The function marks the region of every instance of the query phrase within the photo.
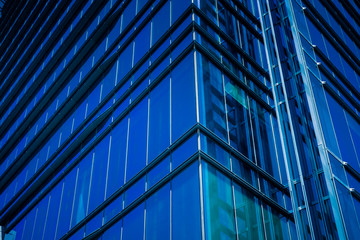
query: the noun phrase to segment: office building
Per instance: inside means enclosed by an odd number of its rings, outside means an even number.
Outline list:
[[[107,0],[101,1],[79,0],[20,0],[16,1],[1,1],[0,42],[0,239],[42,240],[53,239],[289,239],[356,239],[360,232],[360,5],[358,0],[148,0]]]

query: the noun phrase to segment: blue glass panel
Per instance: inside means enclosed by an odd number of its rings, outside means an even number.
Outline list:
[[[199,180],[198,167],[198,163],[196,162],[182,172],[172,180],[172,207],[172,229],[172,240],[193,239],[201,239],[200,205]]]
[[[201,149],[210,156],[223,165],[227,168],[230,169],[230,158],[229,153],[220,146],[214,141],[210,138],[203,135],[201,135]]]
[[[90,234],[102,226],[102,224],[103,212],[101,212],[94,217],[88,222],[86,223],[85,234],[86,236]]]
[[[136,86],[136,87],[131,94],[131,100],[134,101],[146,88],[149,84],[149,80],[146,78],[144,79],[143,79],[141,83]],[[131,83],[134,84],[134,82]]]
[[[34,222],[34,227],[31,239],[42,239],[44,231],[44,227],[47,214],[49,199],[50,198],[46,197],[39,203],[38,209],[37,207],[36,219]]]
[[[356,198],[353,198],[354,201],[355,211],[357,215],[357,219],[360,220],[360,200]]]
[[[170,13],[169,8],[170,4],[169,1],[164,4],[164,5],[157,13],[154,17],[152,23],[152,40],[151,44],[154,45],[158,40],[165,32],[169,27],[170,25]]]
[[[111,219],[123,209],[123,195],[121,195],[118,197],[105,208],[104,213],[104,223],[108,222]]]
[[[338,156],[340,157],[339,149],[338,148],[334,131],[331,121],[330,113],[328,107],[323,87],[319,80],[312,74],[311,73],[309,74],[313,90],[313,92],[316,100],[317,108],[322,125],[322,128],[327,145],[328,148],[334,153]],[[326,77],[325,79],[322,75],[322,80],[326,82]]]
[[[242,178],[251,184],[253,183],[253,180],[252,175],[254,174],[252,170],[248,167],[248,165],[243,163],[243,160],[240,159],[234,156],[231,156],[232,164],[232,171],[240,177]]]
[[[151,169],[147,175],[147,189],[149,189],[155,184],[162,179],[165,175],[169,173],[170,169],[170,158],[169,156],[164,159],[152,169]]]
[[[171,164],[172,162],[171,169],[173,170],[198,151],[198,148],[197,135],[194,135],[191,137],[183,143],[177,148],[175,149],[171,155]]]
[[[348,235],[349,239],[356,239],[360,234],[360,228],[359,221],[357,218],[354,205],[353,204],[352,197],[349,191],[343,185],[336,181],[337,191],[338,189],[338,195],[340,202],[343,216],[344,216],[346,230]]]
[[[147,24],[140,32],[136,37],[135,39],[135,43],[134,62],[135,64],[140,60],[149,49],[150,47],[150,24]]]
[[[129,205],[142,194],[145,192],[145,177],[143,177],[133,184],[124,194],[124,207],[126,207]]]
[[[327,98],[334,127],[343,161],[347,162],[353,167],[358,170],[360,169],[352,142],[348,126],[345,116],[345,112],[337,102],[327,93]]]
[[[151,61],[154,62],[155,62],[156,58],[157,60],[159,56],[164,53],[164,52],[170,45],[170,40],[168,37],[167,39],[163,41],[161,45],[156,48],[157,49],[153,51],[151,55]]]
[[[137,6],[136,7],[137,13],[141,10],[147,1],[148,0],[137,0]]]
[[[54,239],[58,216],[62,191],[63,184],[61,182],[51,191],[50,196],[49,210],[44,234],[44,240],[47,239]]]
[[[84,236],[84,228],[86,227],[81,227],[80,229],[75,232],[77,233],[75,233],[69,238],[67,239],[71,240],[75,240],[82,239]]]
[[[130,2],[126,8],[123,13],[123,29],[128,25],[130,21],[134,18],[136,10],[136,1],[130,1]]]
[[[171,185],[167,184],[155,193],[148,199],[146,201],[146,214],[145,237],[147,240],[170,239],[170,186]]]
[[[188,33],[190,34],[188,35],[171,51],[171,56],[172,60],[176,59],[186,48],[187,47],[191,44],[193,40],[193,36],[192,33]],[[172,37],[174,37],[173,34]]]
[[[24,240],[31,239],[31,235],[33,231],[34,226],[34,222],[36,213],[36,208],[34,208],[31,212],[27,214],[26,219],[24,226],[23,234],[22,235],[20,239],[26,239]]]
[[[146,155],[147,133],[148,103],[148,99],[147,97],[143,100],[131,111],[130,116],[129,138],[128,149],[127,165],[126,174],[126,180],[130,179],[143,168],[145,167],[146,163]]]
[[[121,219],[111,227],[103,233],[102,238],[104,240],[120,240],[121,238],[122,223],[122,219]]]
[[[143,239],[144,229],[144,204],[141,204],[130,212],[129,214],[124,217],[123,222],[123,240],[128,240]]]
[[[126,74],[131,69],[132,65],[133,47],[132,43],[131,45],[130,43],[122,53],[119,58],[119,63],[118,70],[119,68],[118,75],[118,83]]]
[[[19,239],[21,236],[22,236],[24,228],[25,219],[24,219],[19,223],[18,223],[12,231],[14,231],[16,235],[14,236],[18,236]]]
[[[190,6],[191,1],[187,1],[171,0],[171,23],[173,24],[185,10],[186,8]]]
[[[97,145],[95,149],[95,153],[93,163],[93,169],[92,176],[88,210],[89,213],[95,209],[98,205],[104,201],[105,193],[105,187],[107,167],[108,160],[109,146],[109,134]]]
[[[170,63],[170,59],[169,55],[165,57],[159,65],[158,65],[153,69],[152,69],[150,81],[153,82],[165,69]],[[153,55],[152,58],[154,57]]]
[[[125,164],[127,141],[128,118],[124,118],[112,131],[111,145],[109,163],[108,173],[107,188],[106,196],[108,197],[112,194],[123,185],[124,181],[125,168]]]
[[[355,147],[356,153],[357,151],[357,156],[360,157],[360,124],[351,116],[346,111],[346,117],[348,121],[350,131],[353,143]],[[359,161],[358,164],[360,164]]]
[[[100,98],[100,93],[101,87],[99,84],[89,95],[88,99],[88,103],[87,116],[98,106]]]
[[[120,32],[122,18],[120,17],[117,21],[115,25],[111,31],[108,36],[108,48],[112,45],[118,36],[119,36]]]
[[[114,87],[115,86],[116,74],[117,62],[115,62],[115,63],[110,70],[110,71],[106,76],[103,81],[103,84],[102,95],[101,99],[104,99],[108,94]]]
[[[75,187],[75,195],[71,226],[74,226],[86,216],[87,207],[89,192],[89,187],[91,171],[92,161],[93,156],[92,152],[86,156],[80,163],[78,168],[79,174],[78,173],[77,183]]]
[[[194,61],[193,54],[189,54],[181,63],[179,63],[171,73],[171,121],[171,133],[172,137],[171,141],[173,142],[181,136],[187,130],[196,123],[196,110],[195,87],[195,82]]]
[[[72,206],[73,205],[74,189],[76,177],[76,173],[77,173],[76,169],[74,169],[65,177],[64,184],[62,193],[61,202],[59,207],[60,209],[59,216],[59,220],[57,225],[56,238],[58,239],[60,238],[69,230]]]
[[[164,78],[158,86],[151,91],[150,96],[149,122],[149,143],[148,162],[150,162],[158,155],[169,146],[170,142],[170,82],[168,77]]]

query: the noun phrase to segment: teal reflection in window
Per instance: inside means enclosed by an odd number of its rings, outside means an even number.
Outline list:
[[[206,239],[235,239],[236,237],[235,223],[234,208],[231,184],[231,180],[225,176],[213,167],[212,167],[205,162],[203,162],[203,177],[204,199],[205,219],[205,223]]]
[[[225,86],[226,104],[230,142],[230,144],[248,158],[252,159],[254,154],[254,148],[252,147],[251,136],[251,126],[249,117],[249,113],[247,101],[247,96],[244,91],[239,88],[235,83],[226,76],[225,77]]]
[[[258,201],[250,192],[236,184],[234,184],[235,206],[236,211],[237,229],[238,235],[240,239],[262,239],[262,233],[261,235],[262,229],[260,207]]]

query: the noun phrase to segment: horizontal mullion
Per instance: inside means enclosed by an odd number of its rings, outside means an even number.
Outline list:
[[[34,124],[37,117],[44,111],[46,106],[50,104],[53,97],[59,93],[59,87],[64,86],[64,82],[71,80],[71,74],[76,73],[72,70],[75,70],[82,59],[77,58],[73,57],[71,62],[66,69],[63,70],[55,82],[51,86],[38,102],[37,107],[32,109],[20,126],[6,143],[3,147],[0,152],[0,159],[3,159],[7,151],[9,155],[9,151],[8,148],[15,147],[15,143],[20,139],[29,126],[29,124]],[[0,127],[0,136],[3,136],[11,125],[14,124],[16,118],[27,105],[31,96],[35,95],[41,86],[48,78],[52,70],[44,69],[35,82],[34,82],[29,90],[28,98],[21,99],[16,108]],[[57,59],[60,59],[60,55],[53,58],[51,69],[54,69],[59,63]],[[62,47],[68,49],[67,51],[69,51],[71,47],[70,42],[67,42],[67,44],[63,44]],[[89,39],[83,46],[90,44],[95,45],[93,39]],[[65,53],[61,47],[58,52],[62,57]],[[78,35],[72,37],[79,37],[79,33],[75,31],[72,31]],[[79,56],[83,51],[78,51],[76,56]]]
[[[254,15],[250,13],[251,12],[240,3],[236,1],[233,1],[234,5],[240,8],[247,17],[259,28],[261,28],[261,26],[260,22]],[[227,10],[228,10],[233,14],[242,22],[246,22],[248,23],[248,20],[244,18],[241,14],[232,7],[230,3],[224,0],[219,0],[223,6],[225,6]],[[255,28],[253,29],[257,32]],[[252,28],[251,24],[249,24]]]
[[[331,74],[324,66],[320,65],[319,67],[320,71],[326,75],[331,82],[331,83],[335,85],[338,91],[340,91],[343,96],[356,108],[360,111],[360,104],[348,93],[347,89],[344,88]]]
[[[343,1],[339,0],[341,1],[341,4],[345,9],[353,18],[356,23],[360,26],[360,12],[357,12],[353,7],[352,9],[352,4],[347,0],[341,0]]]
[[[19,17],[15,14],[12,14],[12,17],[17,17],[13,25],[4,31],[5,32],[2,33],[7,35],[1,37],[5,38],[2,43],[0,49],[0,55],[1,55],[5,52],[7,48],[4,48],[4,45],[9,45],[9,44],[11,41],[14,34],[16,34],[15,30],[16,31],[19,30],[19,29],[24,22],[28,15],[31,11],[34,4],[34,2],[30,1],[26,1],[26,5],[24,7],[24,11],[23,9]],[[19,4],[19,5],[21,9],[21,4],[17,3],[13,2],[15,3],[15,5]],[[12,21],[7,21],[8,24],[12,23]],[[4,15],[3,17],[0,18],[4,18]]]
[[[310,19],[315,26],[317,26],[319,31],[322,32],[327,39],[332,45],[341,55],[349,64],[349,65],[353,67],[356,72],[360,75],[360,61],[349,48],[328,24],[317,12],[315,12],[316,16],[317,17],[313,16],[314,12],[309,10],[310,9],[306,8],[304,10],[305,15]]]
[[[256,76],[248,70],[245,66],[240,63],[238,59],[237,59],[226,49],[222,46],[221,45],[219,46],[217,42],[210,36],[204,28],[195,23],[195,30],[199,32],[204,37],[213,44],[213,46],[219,50],[222,54],[226,56],[227,59],[230,59],[233,64],[234,64],[258,87],[267,94],[271,93],[271,89],[265,86],[262,82],[258,80]]]
[[[0,67],[1,75],[1,80],[5,80],[6,77],[13,67],[14,68],[16,65],[16,63],[21,55],[25,50],[28,45],[31,41],[31,40],[37,33],[47,17],[47,16],[52,10],[56,4],[49,2],[45,8],[45,10],[39,2],[38,11],[32,13],[36,16],[31,16],[34,18],[33,21],[27,21],[23,26],[21,32],[17,34],[13,43],[7,48],[9,48],[3,57],[0,63],[1,69]],[[1,91],[2,90],[9,90],[2,87]],[[3,97],[0,93],[0,98]],[[11,84],[13,82],[8,80]],[[7,66],[4,68],[5,64]]]
[[[315,52],[331,71],[333,71],[335,74],[348,89],[351,89],[352,93],[358,98],[358,101],[360,101],[360,92],[356,89],[354,87],[346,78],[335,66],[325,55],[317,46],[313,46]],[[325,69],[325,67],[324,66],[320,64],[319,67],[321,69]],[[334,77],[332,76],[331,76],[332,78]]]
[[[231,0],[231,2],[243,12],[248,18],[260,28],[261,28],[261,24],[259,20],[254,16],[244,4],[239,1],[235,0]],[[222,4],[223,3],[226,2],[224,3],[229,4],[224,0],[220,0]]]
[[[248,190],[263,201],[272,207],[274,207],[283,215],[287,218],[289,218],[293,220],[293,214],[291,213],[279,204],[264,193],[260,191],[250,184],[243,179],[238,176],[234,173],[229,170],[205,153],[201,151],[200,152],[201,159],[203,159],[209,163],[214,166],[223,173],[231,177],[232,180],[246,188]]]
[[[290,194],[288,188],[281,183],[273,177],[273,176],[251,161],[237,150],[220,138],[215,134],[205,127],[203,125],[199,124],[199,128],[202,133],[209,137],[222,147],[226,149],[226,151],[228,151],[233,155],[240,159],[245,165],[249,167],[275,186],[288,195]]]
[[[107,96],[99,105],[97,109],[101,109],[104,104],[120,89],[125,82],[136,70],[150,55],[150,53],[154,52],[162,43],[160,39],[156,44],[139,62],[122,80],[120,82]],[[181,41],[184,38],[190,33],[192,26],[190,25],[171,45],[146,71],[140,78],[144,78],[144,76],[148,75],[151,71],[159,65],[164,57],[169,54],[171,49],[175,48]],[[176,66],[179,62],[180,57],[186,55],[192,48],[191,44],[187,49],[182,52],[177,59],[173,60],[172,64],[167,68],[164,71],[160,76],[156,78],[153,82],[144,92],[140,94],[138,98],[133,101],[132,107],[143,98],[153,87],[161,78],[167,74],[170,68]],[[59,113],[65,105],[67,109],[73,109],[73,107],[66,106],[68,104],[65,102],[53,116],[40,131],[55,132],[54,128],[53,119],[60,116],[60,120],[54,121],[57,122],[61,121],[64,117],[64,115],[68,115],[71,113]],[[107,60],[107,68],[102,65],[98,67],[99,71],[98,70],[97,76],[103,76],[103,71],[108,71],[105,69],[109,69],[114,61],[118,56],[126,47],[124,44],[118,51],[116,55],[115,53],[111,58]],[[141,80],[140,79],[134,83],[113,106],[113,109],[120,105],[125,98],[131,94],[132,90],[136,88],[140,84]],[[92,81],[100,81],[98,77],[91,77],[92,80],[89,79],[89,75],[88,74],[82,82],[82,84],[93,85]],[[15,170],[11,169],[4,174],[1,177],[0,183],[6,181]],[[76,93],[80,90],[74,90],[73,94],[67,100],[68,103],[71,99],[71,104],[76,104],[77,100]],[[181,18],[186,18],[191,9],[188,9]],[[32,142],[37,141],[43,142],[42,141],[39,136],[40,132],[39,133],[38,137],[33,139]],[[176,30],[177,25],[173,25],[172,31]],[[163,36],[167,37],[170,36],[170,31]],[[135,37],[137,33],[133,33],[131,39]],[[91,119],[91,115],[89,118],[84,121],[87,122]],[[31,151],[30,150],[22,151],[28,153]],[[81,88],[80,85],[77,89]],[[32,143],[27,146],[33,145]],[[81,92],[84,92],[83,88]],[[17,162],[21,160],[17,160]],[[76,134],[72,135],[75,136]]]
[[[360,125],[360,117],[356,114],[354,110],[350,108],[346,102],[338,95],[336,91],[327,84],[326,83],[323,85],[326,91],[344,108]]]
[[[220,35],[220,37],[226,39],[227,43],[229,43],[232,47],[236,48],[239,53],[248,61],[263,75],[267,77],[269,77],[268,72],[263,69],[256,61],[252,56],[251,56],[244,50],[232,39],[225,33],[214,23],[200,10],[198,8],[194,8],[196,14],[200,16],[210,27],[216,31],[216,33]]]
[[[50,29],[56,24],[57,20],[68,5],[69,0],[63,0],[59,5],[56,10],[52,15],[52,17],[46,23],[32,44],[26,52],[18,63],[16,63],[20,57],[21,57],[27,46],[27,43],[30,43],[32,38],[35,33],[32,35],[27,35],[23,42],[22,46],[17,49],[14,55],[6,67],[1,74],[1,78],[0,81],[5,81],[8,74],[12,68],[16,67],[13,74],[7,78],[8,80],[5,84],[0,90],[0,98],[6,94],[8,90],[7,88],[11,86],[12,82],[9,79],[15,79],[21,73],[21,69],[25,67],[27,63],[31,60],[31,56],[35,53],[37,49],[45,38],[48,33],[49,29]],[[53,6],[49,3],[48,7],[50,11]],[[8,61],[3,59],[0,65],[5,65],[4,61]],[[38,19],[43,21],[45,17]],[[47,14],[47,12],[43,14]]]
[[[331,1],[328,1],[320,0],[323,5],[328,9],[330,13],[337,22],[338,20],[339,26],[340,24],[342,28],[354,42],[357,46],[358,47],[360,48],[360,43],[359,38],[360,40],[360,36],[357,32],[348,21],[345,17],[337,8]]]
[[[257,94],[248,86],[243,82],[240,80],[241,79],[229,70],[217,59],[205,48],[202,46],[197,42],[195,42],[195,46],[196,50],[197,50],[205,56],[214,64],[220,69],[229,77],[237,83],[238,83],[240,87],[258,103],[268,111],[275,116],[276,115],[274,109],[267,103]]]
[[[17,95],[22,89],[28,81],[30,81],[32,76],[41,65],[42,61],[52,48],[57,42],[56,39],[62,35],[66,31],[68,26],[72,22],[73,16],[81,10],[81,5],[76,5],[78,6],[74,6],[73,11],[69,12],[62,25],[61,24],[52,35],[43,48],[39,53],[35,61],[31,63],[29,67],[18,82],[14,88],[0,107],[0,118],[4,115],[6,111],[16,99]],[[51,58],[49,62],[39,75],[36,80],[31,86],[25,95],[29,97],[27,98],[23,97],[14,110],[13,109],[12,115],[16,113],[18,114],[23,106],[19,103],[28,104],[28,98],[33,97],[36,92],[41,88],[41,84],[44,80],[45,75],[49,74],[59,63],[59,59],[66,54],[70,49],[70,45],[75,42],[65,42],[60,47],[56,54]],[[11,79],[15,79],[21,71],[20,66],[7,78]],[[79,35],[79,33],[73,30],[67,39],[71,36]],[[3,131],[0,127],[0,136],[3,136]],[[1,94],[5,94],[5,92],[1,92]],[[9,114],[8,118],[11,118]]]

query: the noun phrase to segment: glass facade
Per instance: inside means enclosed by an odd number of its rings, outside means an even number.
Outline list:
[[[0,239],[38,240],[57,239],[284,239],[355,239],[360,233],[360,48],[360,3],[355,0],[112,0],[101,1],[61,0],[54,1],[5,1],[2,7],[0,29]]]

